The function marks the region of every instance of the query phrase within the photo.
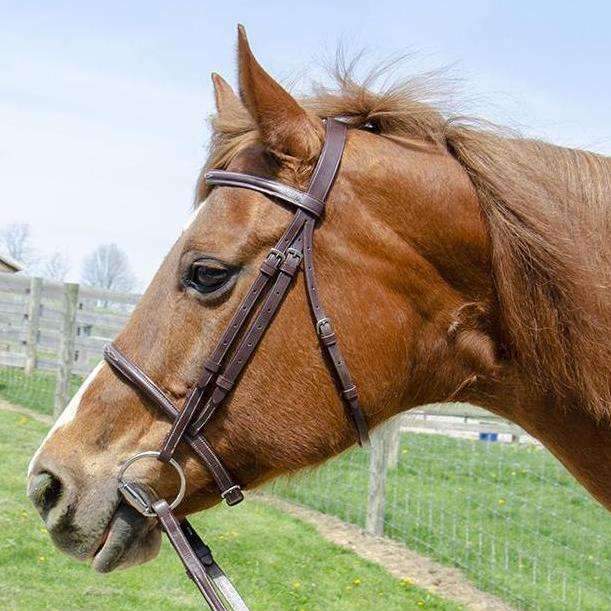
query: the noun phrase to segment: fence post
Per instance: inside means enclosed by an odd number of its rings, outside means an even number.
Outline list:
[[[24,371],[26,375],[31,375],[36,367],[37,357],[37,348],[40,317],[40,313],[42,290],[42,278],[33,276],[30,280],[29,297],[27,317],[26,348],[26,357]]]
[[[388,455],[388,469],[396,469],[398,465],[401,433],[401,422],[402,416],[398,414],[389,421]]]
[[[383,423],[373,431],[371,445],[370,455],[369,484],[366,521],[366,531],[376,535],[382,535],[384,531],[384,520],[388,447],[389,423]]]
[[[61,413],[65,407],[68,399],[70,378],[74,359],[75,344],[76,319],[79,285],[74,283],[64,283],[64,305],[59,357],[56,387],[54,401],[54,417],[57,418]]]

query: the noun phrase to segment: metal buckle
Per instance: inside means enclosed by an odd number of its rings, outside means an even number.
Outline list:
[[[117,477],[119,490],[130,505],[147,517],[156,517],[156,513],[152,509],[152,503],[145,496],[136,482],[124,481],[123,477],[128,468],[137,461],[143,458],[157,458],[161,455],[159,451],[143,451],[131,457],[122,465]],[[172,458],[169,463],[176,471],[180,479],[179,490],[175,498],[169,505],[170,509],[176,508],[183,499],[186,491],[186,478],[183,469],[176,460]]]
[[[225,499],[229,494],[236,490],[241,490],[240,486],[236,484],[227,489],[220,494],[221,498]]]
[[[271,248],[268,254],[268,258],[271,254],[277,258],[279,264],[283,263],[286,257],[285,258],[285,253],[275,248]]]
[[[329,335],[333,333],[333,329],[331,324],[331,320],[327,317],[325,317],[316,322],[316,331],[318,336],[322,338],[322,329],[323,325],[328,324],[330,328],[330,333],[329,333],[325,335]]]
[[[287,249],[286,253],[287,255],[289,254],[301,261],[301,260],[303,256],[301,252],[294,248],[291,247]]]

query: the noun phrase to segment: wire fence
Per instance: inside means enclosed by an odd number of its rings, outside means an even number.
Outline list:
[[[496,425],[489,418],[470,416],[469,420],[437,415],[432,407],[427,418],[435,422],[435,429],[426,430],[419,418],[405,416],[377,431],[371,452],[354,449],[310,472],[276,481],[270,487],[274,494],[353,523],[375,533],[403,542],[406,546],[442,563],[458,567],[481,589],[497,595],[517,608],[538,609],[608,609],[611,598],[611,522],[607,512],[590,497],[546,450],[525,436],[507,432],[496,434],[507,436],[503,441],[488,431]],[[500,431],[513,425],[497,422]],[[472,436],[466,430],[467,424],[473,427]],[[488,432],[476,433],[478,425]]]
[[[365,528],[370,532],[403,542],[406,546],[447,565],[460,567],[479,588],[495,594],[519,609],[608,609],[611,598],[611,522],[606,511],[594,502],[550,454],[516,426],[470,406],[452,405],[409,412],[376,429],[372,450],[353,449],[314,470],[272,483],[268,489],[274,494]],[[83,376],[100,360],[102,345],[113,339],[131,311],[139,296],[94,290],[0,273],[0,398],[47,414],[58,413],[79,386]]]

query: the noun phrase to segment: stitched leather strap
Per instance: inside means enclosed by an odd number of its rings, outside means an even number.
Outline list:
[[[128,359],[113,345],[107,345],[104,350],[104,357],[107,362],[137,388],[172,420],[176,419],[179,413],[173,403],[153,381],[134,363]],[[234,505],[243,500],[243,494],[240,487],[232,478],[205,438],[201,435],[197,435],[188,430],[184,436],[185,440],[208,469],[213,477],[223,497],[229,506]]]
[[[367,443],[368,438],[366,421],[359,405],[356,389],[340,350],[329,319],[320,302],[316,286],[313,263],[313,233],[316,221],[323,213],[325,202],[334,180],[342,157],[347,128],[343,123],[333,119],[327,119],[325,143],[306,192],[263,178],[231,172],[212,171],[205,175],[209,184],[250,189],[269,195],[297,207],[297,211],[282,237],[263,262],[258,275],[205,364],[199,381],[189,394],[180,413],[165,394],[133,363],[113,347],[106,348],[105,358],[129,380],[141,390],[172,419],[172,427],[163,444],[159,460],[169,461],[182,438],[186,441],[210,470],[228,504],[234,504],[242,500],[243,495],[200,432],[233,388],[257,347],[287,293],[302,260],[306,260],[305,275],[307,291],[321,345],[338,383],[361,444]],[[228,354],[233,349],[231,359],[223,366]],[[247,330],[243,332],[246,322],[253,318]],[[257,307],[263,298],[263,302],[255,314]]]
[[[220,371],[220,367],[255,308],[260,298],[267,288],[285,259],[287,249],[302,229],[308,218],[304,212],[300,210],[295,215],[292,221],[277,244],[268,254],[265,260],[268,266],[273,268],[273,273],[262,269],[228,325],[224,333],[204,365],[204,369],[197,385],[191,392],[188,397],[178,419],[174,423],[163,444],[159,458],[167,463],[174,453],[182,435],[197,412],[202,411],[196,422],[195,430],[199,432],[213,414],[215,408],[209,403],[202,409],[208,388],[214,380],[215,375]]]
[[[204,177],[207,184],[213,186],[225,186],[247,188],[270,196],[274,196],[285,202],[302,209],[316,217],[320,217],[324,209],[324,201],[317,199],[308,193],[300,191],[282,183],[260,177],[219,170],[213,170],[206,173]]]
[[[214,587],[210,578],[203,567],[180,526],[179,522],[172,513],[167,502],[162,499],[153,503],[153,509],[157,515],[163,529],[186,569],[188,575],[199,589],[210,608],[214,611],[226,611],[226,608]]]

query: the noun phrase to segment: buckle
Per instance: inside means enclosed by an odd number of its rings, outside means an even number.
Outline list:
[[[324,317],[316,322],[316,330],[317,334],[319,337],[323,337],[325,335],[329,335],[333,334],[333,328],[331,322],[331,321],[328,317]],[[325,324],[329,325],[329,332],[324,334],[322,332],[322,328]]]
[[[225,500],[228,506],[232,506],[237,504],[241,502],[244,497],[240,485],[235,484],[227,489],[223,491],[220,495],[223,500]]]
[[[286,258],[284,253],[278,249],[274,248],[271,248],[267,256],[268,259],[271,256],[275,256],[277,260],[277,265],[279,265],[283,263],[285,259]]]
[[[286,253],[291,255],[296,258],[300,262],[303,257],[303,254],[298,250],[294,248],[291,247],[287,249]]]

